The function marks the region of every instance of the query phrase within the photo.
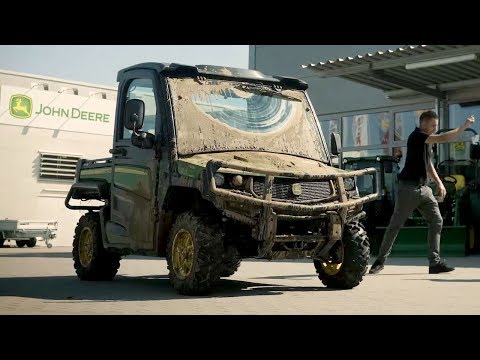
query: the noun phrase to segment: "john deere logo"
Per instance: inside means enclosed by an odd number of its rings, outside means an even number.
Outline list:
[[[10,104],[9,108],[10,110],[10,114],[14,117],[22,119],[29,118],[32,114],[32,100],[30,97],[23,95],[12,95],[10,99]]]
[[[302,191],[301,184],[296,183],[292,185],[292,193],[297,196],[301,195],[302,193]]]

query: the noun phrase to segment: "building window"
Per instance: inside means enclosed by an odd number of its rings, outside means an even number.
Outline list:
[[[434,111],[434,109],[428,109],[424,110],[420,110],[401,112],[395,113],[394,118],[395,126],[394,141],[406,141],[411,132],[415,131],[415,128],[419,126],[419,121],[420,115],[424,112],[429,110]]]
[[[470,127],[480,134],[480,125],[478,119],[480,119],[480,102],[471,102],[467,103],[453,104],[449,105],[449,118],[450,128],[453,129],[463,125],[465,121],[470,115],[474,115],[477,121]]]
[[[342,119],[342,145],[345,147],[352,147],[388,144],[390,137],[390,128],[391,112],[378,112],[380,113],[363,114],[344,117]]]
[[[69,180],[68,181],[74,180],[75,176],[76,167],[77,161],[83,156],[81,155],[68,154],[45,152],[40,152],[40,164],[39,179]]]

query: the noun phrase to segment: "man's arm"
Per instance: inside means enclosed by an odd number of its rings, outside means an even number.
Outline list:
[[[471,115],[471,116],[467,118],[465,122],[462,126],[444,133],[440,134],[433,134],[429,136],[428,137],[425,142],[426,144],[443,143],[448,142],[455,139],[462,132],[466,129],[468,128],[474,123],[475,119],[473,115]]]
[[[437,186],[439,190],[439,193],[442,198],[443,199],[446,195],[446,190],[442,182],[437,173],[432,161],[431,160],[427,169],[429,176],[433,179]]]

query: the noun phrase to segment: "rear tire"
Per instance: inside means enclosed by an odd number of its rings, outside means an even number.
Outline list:
[[[314,264],[319,278],[326,287],[340,289],[351,289],[359,285],[367,271],[370,252],[369,240],[363,226],[360,222],[353,222],[345,225],[342,241],[338,244],[343,247],[343,262],[333,260],[331,264],[326,266],[325,262],[318,260],[314,260]],[[332,269],[332,265],[336,265],[337,268],[333,272],[328,268]]]
[[[101,227],[99,213],[90,212],[80,218],[76,228],[73,243],[73,248],[72,252],[75,270],[78,277],[82,280],[89,280],[93,281],[104,280],[112,280],[116,274],[120,266],[120,255],[108,251],[104,249],[101,234]]]
[[[22,240],[18,240],[20,241],[16,241],[16,243],[17,247],[21,248],[25,246],[26,245],[26,241]]]

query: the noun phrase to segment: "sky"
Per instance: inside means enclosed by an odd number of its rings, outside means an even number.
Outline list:
[[[116,87],[116,77],[118,70],[131,65],[144,62],[174,62],[189,65],[198,65],[205,64],[244,68],[248,68],[248,45],[0,45],[0,69],[60,78],[73,81],[77,81]]]

